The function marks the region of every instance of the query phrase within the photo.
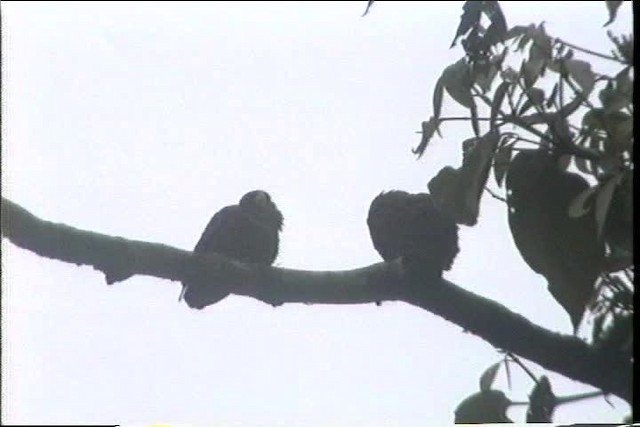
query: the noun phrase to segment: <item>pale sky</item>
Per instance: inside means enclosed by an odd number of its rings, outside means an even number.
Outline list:
[[[316,270],[357,268],[380,261],[367,235],[366,216],[370,201],[382,190],[426,191],[427,183],[443,165],[459,166],[462,140],[472,135],[468,125],[446,125],[420,161],[410,151],[419,141],[420,122],[431,116],[431,92],[443,68],[463,55],[461,49],[448,49],[461,15],[462,2],[378,2],[364,19],[365,1],[330,3],[16,3],[2,3],[2,194],[42,218],[97,232],[192,249],[211,215],[253,189],[267,189],[285,216],[278,266]],[[419,426],[452,423],[454,410],[463,398],[477,391],[480,373],[501,357],[489,344],[434,315],[403,303],[333,306],[290,304],[275,308],[245,297],[232,296],[200,312],[178,302],[180,283],[138,276],[109,287],[95,270],[39,257],[2,239],[2,423],[123,424],[357,426]],[[485,195],[477,227],[461,227],[461,252],[447,278],[471,291],[496,300],[545,328],[571,334],[569,318],[547,292],[544,278],[532,272],[521,259],[509,234],[505,205]],[[604,2],[504,2],[503,8],[509,25],[545,22],[549,33],[602,52],[610,50],[603,25],[607,18]],[[556,409],[555,422],[619,422],[630,407],[618,398],[598,398]],[[515,368],[511,391],[502,372],[495,384],[514,400],[525,400],[533,384]],[[588,391],[592,388],[528,364],[537,375],[549,374],[557,396]],[[631,31],[631,4],[626,3],[612,29]],[[523,407],[508,412],[515,421],[524,421]],[[461,112],[447,100],[442,114]]]

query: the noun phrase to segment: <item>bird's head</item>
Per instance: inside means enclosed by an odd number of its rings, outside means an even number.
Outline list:
[[[241,199],[239,205],[242,209],[256,216],[261,221],[275,228],[279,231],[282,227],[283,223],[283,216],[267,192],[260,190],[255,190],[245,194]]]

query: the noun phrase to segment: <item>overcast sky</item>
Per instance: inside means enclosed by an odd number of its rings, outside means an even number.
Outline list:
[[[460,165],[460,141],[471,135],[468,126],[444,126],[444,139],[435,139],[420,161],[410,151],[419,141],[420,122],[430,117],[432,89],[443,68],[461,57],[461,49],[449,49],[461,12],[462,2],[380,2],[362,19],[366,2],[227,3],[2,3],[2,194],[44,219],[102,233],[192,249],[211,215],[253,189],[267,189],[286,217],[277,265],[314,270],[355,268],[380,261],[367,235],[366,216],[370,201],[382,190],[426,191],[426,183],[443,165]],[[456,404],[477,390],[480,373],[501,357],[489,344],[434,315],[401,302],[352,306],[286,305],[276,308],[236,295],[200,312],[178,303],[179,283],[139,276],[109,287],[97,271],[39,257],[2,239],[2,423],[92,423],[200,425],[419,426],[451,423]],[[485,196],[478,225],[461,229],[461,252],[447,278],[476,293],[498,300],[542,327],[571,334],[569,318],[547,292],[544,278],[532,272],[518,255],[508,230],[504,204]],[[509,25],[545,21],[549,33],[605,53],[610,50],[602,24],[608,19],[604,2],[514,2],[502,4]],[[556,422],[618,422],[630,409],[622,400],[599,398],[557,409]],[[515,400],[525,400],[533,384],[516,369],[511,392],[502,373],[495,384]],[[560,396],[593,389],[550,373],[555,392]],[[625,4],[613,29],[631,30],[631,4]],[[515,420],[524,421],[522,407],[508,412]],[[459,111],[447,100],[443,113]],[[549,373],[530,362],[537,375]]]

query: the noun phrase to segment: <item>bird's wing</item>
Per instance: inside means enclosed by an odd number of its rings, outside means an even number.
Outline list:
[[[210,252],[219,252],[224,253],[224,242],[228,240],[227,237],[233,238],[233,234],[235,234],[240,226],[240,217],[244,215],[239,207],[235,205],[225,207],[216,213],[210,220],[197,243],[193,252],[203,253]]]

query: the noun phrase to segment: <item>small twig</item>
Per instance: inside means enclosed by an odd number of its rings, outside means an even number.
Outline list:
[[[624,65],[630,65],[619,59],[612,56],[600,53],[584,48],[578,46],[570,43],[558,38],[555,38],[554,41],[564,45],[575,50],[605,59],[611,60],[620,63]]]
[[[497,194],[490,189],[490,188],[485,186],[485,188],[484,188],[492,197],[505,203],[507,202],[506,198],[503,197]]]
[[[507,351],[507,355],[511,358],[510,359],[521,367],[530,377],[537,384],[538,384],[538,380],[535,376],[522,362],[519,358],[512,353]]]

